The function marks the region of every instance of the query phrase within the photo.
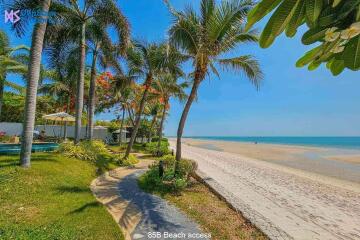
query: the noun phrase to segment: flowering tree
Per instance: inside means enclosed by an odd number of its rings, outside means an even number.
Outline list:
[[[338,75],[346,68],[356,71],[360,69],[360,0],[262,0],[249,12],[246,29],[249,29],[268,14],[273,12],[262,33],[259,42],[261,47],[266,48],[272,44],[277,36],[284,32],[289,37],[293,37],[296,33],[298,27],[304,24],[308,25],[308,30],[302,37],[302,43],[308,45],[316,43],[320,43],[319,45],[308,52],[301,58],[297,62],[296,67],[302,67],[308,65],[308,70],[314,70],[323,63],[326,63],[326,67],[331,71],[333,75]]]
[[[111,85],[111,81],[112,81],[114,77],[113,76],[110,72],[104,72],[100,74],[99,74],[96,79],[96,97],[98,109],[102,109],[99,111],[103,110],[103,106],[109,106],[109,105],[112,101]]]

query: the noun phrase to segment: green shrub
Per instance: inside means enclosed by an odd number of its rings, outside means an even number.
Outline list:
[[[94,140],[95,141],[83,141],[76,145],[71,142],[65,142],[60,145],[58,152],[59,152],[68,157],[72,157],[83,160],[91,162],[96,165],[98,169],[97,172],[100,174],[107,170],[113,169],[117,166],[129,166],[137,163],[138,159],[134,155],[130,155],[130,156],[127,160],[123,160],[123,156],[118,154],[111,154],[104,143],[102,141],[98,141]]]
[[[185,159],[181,159],[179,163],[177,175],[182,178],[188,178],[193,171],[197,169],[196,163],[190,160]],[[175,156],[170,155],[166,155],[162,157],[158,160],[162,160],[166,169],[170,170],[168,171],[175,169]]]
[[[151,142],[158,142],[159,141],[159,137],[153,137],[151,140]],[[168,142],[168,139],[163,137],[162,139],[163,140],[161,141]]]
[[[177,173],[181,178],[185,178],[187,179],[189,178],[191,174],[195,169],[193,162],[189,160],[183,159],[179,162],[178,171],[178,173]]]
[[[158,147],[158,142],[152,142],[148,143],[145,145],[145,149],[146,151],[154,156],[162,156],[166,155],[170,153],[169,147],[169,143],[166,141],[162,141],[159,150]]]
[[[82,160],[86,160],[94,162],[101,156],[108,155],[110,155],[110,153],[106,147],[106,145],[101,141],[97,141],[93,140],[95,141],[83,141],[76,145],[72,142],[65,142],[61,144],[58,151],[69,157],[74,157]]]
[[[9,142],[11,138],[11,136],[5,135],[0,135],[0,142],[5,143]]]
[[[153,164],[147,172],[140,177],[138,181],[140,187],[144,190],[148,192],[158,193],[163,195],[169,193],[181,193],[181,191],[187,187],[189,180],[190,175],[194,169],[194,165],[191,161],[183,159],[179,162],[179,171],[175,176],[174,172],[175,162],[175,158],[171,155],[167,155],[159,159],[164,162],[164,173],[162,179],[159,175],[159,164]]]
[[[124,155],[123,153],[118,156],[118,161],[120,165],[125,166],[132,166],[138,163],[139,161],[136,157],[136,156],[132,154],[131,153],[127,159],[124,159]]]

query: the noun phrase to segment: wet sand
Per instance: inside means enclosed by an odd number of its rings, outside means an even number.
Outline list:
[[[243,156],[260,160],[270,162],[289,167],[340,179],[360,183],[360,150],[341,149],[333,148],[298,146],[289,145],[252,143],[210,140],[203,140],[187,138],[183,138],[183,142],[187,145],[197,147],[213,150],[239,154]]]

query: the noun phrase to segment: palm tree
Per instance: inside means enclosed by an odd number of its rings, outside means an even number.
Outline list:
[[[29,48],[23,45],[18,46],[11,49],[7,35],[4,31],[0,30],[0,116],[3,102],[3,95],[5,86],[9,87],[20,92],[24,89],[20,86],[7,80],[7,73],[15,73],[20,74],[24,76],[27,72],[27,65],[23,63],[23,59],[29,56],[26,54],[16,54],[17,51],[22,50],[29,50]]]
[[[26,90],[25,111],[23,129],[21,149],[20,159],[22,167],[30,167],[31,151],[32,147],[33,133],[35,120],[36,100],[39,77],[40,77],[41,62],[41,58],[45,33],[47,25],[47,16],[41,16],[39,21],[35,24],[32,35],[32,41],[30,53],[30,60],[28,69],[27,86]],[[42,13],[48,13],[50,6],[51,0],[42,0],[40,7]],[[20,8],[14,8],[17,9],[22,9]],[[20,22],[24,20],[18,21]]]
[[[191,6],[183,11],[177,11],[170,6],[168,0],[165,0],[174,18],[174,22],[169,30],[170,42],[184,51],[191,59],[194,67],[192,88],[181,116],[177,133],[176,158],[178,164],[181,157],[181,140],[186,120],[191,106],[197,95],[198,89],[201,83],[211,71],[216,75],[220,76],[215,65],[218,64],[224,68],[230,70],[237,70],[243,72],[256,87],[258,87],[262,78],[262,74],[257,61],[250,55],[239,56],[231,58],[219,58],[236,47],[239,44],[247,42],[256,42],[258,39],[254,30],[244,31],[244,24],[247,13],[253,5],[251,0],[227,1],[224,0],[217,6],[215,0],[202,0],[201,3],[200,15]],[[178,165],[176,164],[176,171]]]
[[[148,96],[149,90],[155,76],[161,72],[168,71],[177,74],[182,73],[180,66],[180,64],[185,58],[175,49],[170,47],[166,44],[156,45],[158,44],[147,44],[135,43],[133,48],[129,49],[127,56],[128,63],[131,74],[136,74],[145,78],[143,86],[143,93],[139,105],[138,111],[136,115],[135,123],[130,140],[129,144],[128,144],[124,158],[128,158],[135,140],[140,124],[141,116],[143,113],[146,101]]]
[[[121,144],[122,140],[121,136],[125,121],[125,117],[126,113],[131,107],[131,100],[134,94],[133,93],[134,88],[133,88],[136,77],[127,73],[129,74],[125,75],[119,74],[114,77],[111,84],[112,84],[113,88],[113,98],[115,102],[115,104],[119,104],[120,108],[120,112],[122,112],[122,114],[120,126],[120,133],[119,144]]]
[[[71,100],[75,95],[75,88],[74,84],[76,80],[78,72],[77,65],[76,65],[78,57],[78,49],[74,46],[62,45],[58,42],[54,43],[55,44],[47,47],[46,51],[47,51],[49,67],[53,70],[47,70],[45,76],[51,82],[42,83],[39,88],[39,92],[44,94],[53,96],[62,107],[65,108],[65,112],[70,113],[71,109]],[[67,128],[67,121],[64,124],[64,134],[63,136],[66,140]]]
[[[184,89],[188,87],[188,83],[184,82],[180,84],[177,81],[178,78],[176,76],[169,74],[163,74],[159,76],[159,77],[154,83],[154,88],[156,92],[160,99],[160,103],[162,104],[162,114],[160,124],[160,126],[158,130],[158,153],[160,153],[160,149],[161,145],[163,128],[168,109],[169,109],[170,105],[169,104],[170,98],[176,98],[180,100],[180,101],[184,101],[185,100],[187,96],[185,92],[184,93]]]
[[[78,143],[80,140],[81,124],[84,101],[84,82],[85,72],[86,50],[86,42],[89,31],[86,31],[87,26],[91,26],[94,21],[101,26],[103,26],[105,31],[105,27],[111,25],[121,30],[119,34],[121,39],[124,43],[128,43],[129,31],[129,26],[126,19],[118,8],[113,0],[96,0],[92,1],[85,1],[83,5],[78,1],[69,1],[58,3],[56,7],[63,19],[54,26],[49,31],[53,32],[54,35],[63,37],[63,41],[68,41],[69,38],[74,41],[78,41],[79,47],[79,77],[77,82],[76,103],[76,111],[75,134],[74,142]],[[93,58],[93,65],[95,70],[97,56],[99,49],[99,44],[96,50],[92,52],[97,54]],[[95,78],[92,81],[91,97],[94,98],[95,85],[94,84]],[[100,38],[96,38],[95,42],[99,43]],[[121,49],[123,53],[126,49]],[[93,76],[97,72],[93,72]]]
[[[150,106],[149,112],[152,117],[152,118],[150,126],[148,138],[148,142],[151,142],[152,137],[153,129],[155,125],[156,124],[160,109],[160,104],[157,102],[156,102]]]
[[[128,48],[127,47],[129,37],[129,33],[128,24],[124,25],[123,22],[125,20],[113,19],[116,21],[110,22],[106,22],[106,24],[99,22],[93,21],[89,28],[90,42],[92,42],[92,49],[93,55],[91,69],[89,96],[88,131],[88,137],[91,141],[93,137],[93,121],[95,110],[96,76],[96,69],[97,59],[100,58],[102,64],[105,68],[110,65],[115,68],[118,74],[122,74],[122,70],[120,66],[116,60],[119,55],[124,55],[124,51],[121,50]],[[114,26],[118,34],[119,39],[119,43],[115,46],[113,46],[110,37],[106,31],[107,26]],[[117,15],[121,15],[120,11]]]

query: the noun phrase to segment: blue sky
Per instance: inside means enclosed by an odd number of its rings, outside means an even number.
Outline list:
[[[301,29],[295,38],[289,39],[281,35],[269,49],[262,49],[255,44],[239,46],[232,54],[253,54],[260,62],[264,75],[263,84],[258,92],[242,74],[220,71],[222,79],[218,79],[214,76],[204,81],[198,94],[199,100],[192,105],[185,129],[184,135],[189,136],[360,136],[360,91],[359,73],[346,71],[337,77],[333,77],[323,66],[316,70],[311,72],[304,68],[300,69],[295,67],[296,60],[312,47],[302,45],[300,40],[301,32],[305,29]],[[132,33],[135,38],[150,41],[162,41],[166,36],[166,31],[171,21],[170,15],[161,0],[119,0],[118,4],[131,23]],[[170,114],[164,130],[166,135],[176,135],[177,126],[184,105],[172,100]],[[188,4],[198,5],[199,1],[185,0],[171,0],[172,4],[177,8],[182,8]],[[115,117],[112,113],[99,114],[96,118],[109,120]],[[13,44],[25,43],[29,44],[29,38],[21,39],[12,39]],[[262,22],[257,27],[261,30]],[[186,67],[185,71],[189,72],[190,68]],[[0,26],[3,29],[3,21]]]

